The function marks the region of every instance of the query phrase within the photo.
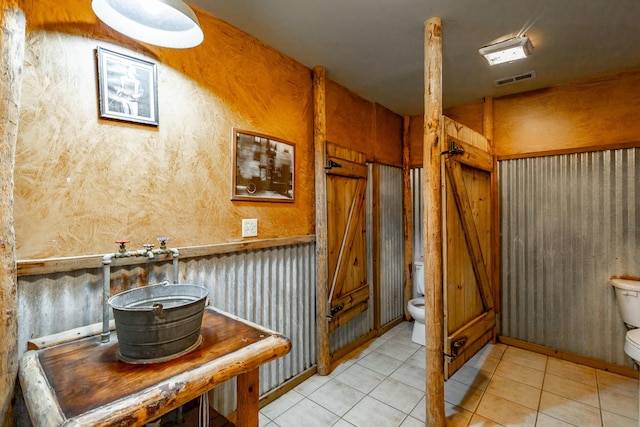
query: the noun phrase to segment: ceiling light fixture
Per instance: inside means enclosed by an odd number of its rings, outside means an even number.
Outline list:
[[[99,19],[118,32],[143,42],[159,46],[174,48],[187,48],[197,46],[203,41],[204,35],[197,18],[192,9],[180,0],[92,0],[92,8]]]
[[[494,65],[526,58],[528,56],[533,52],[533,47],[528,37],[524,36],[520,37],[516,37],[497,43],[485,46],[479,49],[479,53],[485,58],[489,65]]]

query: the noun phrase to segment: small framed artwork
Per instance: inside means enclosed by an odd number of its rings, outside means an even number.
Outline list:
[[[232,200],[246,200],[280,202],[293,202],[295,185],[295,144],[270,136],[243,130],[233,129],[233,157]]]
[[[119,120],[158,126],[157,74],[156,64],[99,47],[97,48],[99,93],[100,103],[100,117]]]

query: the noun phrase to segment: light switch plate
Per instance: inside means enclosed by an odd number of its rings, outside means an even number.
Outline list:
[[[242,219],[242,237],[256,237],[258,234],[258,230],[257,219]]]

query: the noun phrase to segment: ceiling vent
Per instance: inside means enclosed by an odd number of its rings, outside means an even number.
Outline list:
[[[530,71],[525,73],[501,79],[495,80],[494,83],[497,87],[510,84],[532,79],[536,77],[535,71]]]

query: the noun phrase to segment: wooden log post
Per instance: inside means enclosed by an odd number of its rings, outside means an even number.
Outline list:
[[[490,179],[491,215],[491,261],[490,282],[493,294],[494,307],[497,314],[500,310],[500,266],[501,262],[500,255],[500,220],[497,158],[495,154],[494,145],[494,102],[492,97],[485,97],[483,105],[483,134],[488,141],[489,145],[489,151],[492,155],[493,159],[493,165]],[[497,339],[495,327],[493,341]]]
[[[316,311],[318,374],[329,375],[331,368],[331,362],[327,313],[328,315],[328,262],[327,229],[326,186],[325,168],[326,162],[326,105],[325,101],[326,83],[326,73],[324,67],[316,66],[313,71],[314,123],[314,156],[316,203]]]
[[[18,367],[17,352],[18,331],[17,322],[17,286],[15,240],[13,205],[15,156],[19,117],[26,28],[24,13],[11,1],[2,1],[2,32],[0,46],[0,74],[2,81],[0,85],[0,267],[0,361],[0,425],[8,425],[12,411],[10,407],[15,385]]]
[[[404,299],[403,303],[405,320],[410,321],[411,317],[408,311],[408,301],[412,298],[413,292],[412,268],[413,256],[413,247],[412,208],[411,185],[410,143],[410,128],[411,116],[404,116],[403,123],[403,141],[402,145],[403,155],[403,182],[404,234],[404,248],[405,264],[404,269],[405,273],[404,294]]]
[[[431,18],[426,22],[425,31],[425,95],[423,165],[424,211],[423,228],[425,232],[424,244],[425,264],[425,307],[426,359],[426,426],[445,426],[444,403],[444,344],[443,311],[442,196],[441,145],[442,113],[442,28],[440,18]]]

